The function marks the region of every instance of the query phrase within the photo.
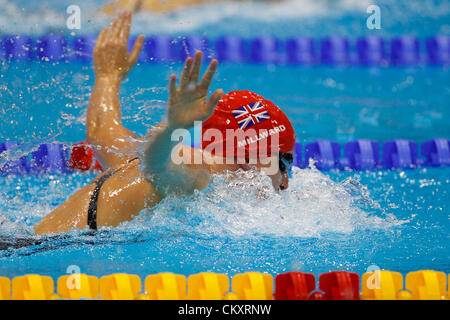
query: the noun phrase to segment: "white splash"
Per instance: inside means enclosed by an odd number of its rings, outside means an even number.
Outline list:
[[[342,234],[350,234],[356,230],[377,229],[387,229],[403,223],[390,214],[384,212],[376,202],[371,199],[366,188],[354,180],[348,179],[340,183],[333,182],[328,176],[314,168],[304,169],[293,168],[293,173],[288,190],[278,193],[274,192],[270,179],[266,176],[253,172],[239,172],[237,179],[230,179],[230,174],[215,176],[208,189],[185,198],[167,198],[152,210],[148,211],[129,224],[123,224],[124,228],[140,226],[146,228],[165,228],[172,231],[186,232],[203,236],[229,236],[234,237],[263,235],[301,237],[319,237],[329,233]]]

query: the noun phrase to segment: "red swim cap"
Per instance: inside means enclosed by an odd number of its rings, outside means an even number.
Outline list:
[[[294,130],[287,116],[275,105],[270,101],[265,99],[261,96],[247,90],[241,91],[233,91],[223,95],[211,117],[202,123],[202,138],[201,145],[202,149],[208,148],[212,154],[222,156],[235,157],[244,153],[247,157],[259,154],[260,149],[264,147],[267,151],[261,151],[263,155],[271,155],[271,147],[280,153],[292,151],[294,149],[296,137]],[[227,131],[236,132],[240,137],[233,137],[234,141],[231,148],[226,144],[231,142],[227,140]],[[208,129],[214,129],[222,134],[217,138],[212,131],[208,136]],[[278,139],[274,138],[278,135]]]

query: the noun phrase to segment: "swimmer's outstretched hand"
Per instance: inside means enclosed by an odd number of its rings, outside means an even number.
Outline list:
[[[113,20],[109,27],[102,30],[97,39],[93,54],[94,66],[94,70],[97,78],[104,77],[112,79],[123,80],[137,62],[138,56],[142,48],[145,37],[142,35],[139,36],[134,44],[132,51],[128,54],[128,41],[131,23],[131,13],[127,12],[124,12],[117,18]]]
[[[201,51],[197,51],[193,60],[191,57],[187,58],[181,75],[178,88],[176,85],[176,77],[174,74],[170,77],[169,88],[169,95],[167,117],[167,124],[169,129],[183,128],[187,129],[193,127],[193,121],[204,121],[211,116],[223,93],[221,89],[216,90],[211,96],[208,101],[206,101],[208,90],[218,65],[218,60],[213,60],[199,83],[202,55]]]

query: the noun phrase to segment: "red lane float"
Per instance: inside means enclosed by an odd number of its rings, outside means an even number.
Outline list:
[[[74,145],[71,152],[69,163],[69,167],[73,169],[78,170],[86,171],[91,169],[94,170],[103,170],[101,165],[96,159],[94,163],[94,151],[87,142],[81,142]]]
[[[275,279],[275,288],[276,288],[274,296],[275,300],[308,300],[309,295],[315,288],[315,279],[314,275],[309,273],[295,272],[289,272],[277,275]]]
[[[324,292],[326,300],[360,300],[359,291],[359,274],[345,271],[334,271],[327,273],[321,274],[319,278],[319,286],[320,290]]]

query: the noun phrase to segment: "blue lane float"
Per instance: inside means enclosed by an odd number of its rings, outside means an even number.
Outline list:
[[[33,46],[32,39],[25,35],[14,35],[10,36],[5,36],[2,40],[3,58],[13,60],[29,60],[33,58],[33,52],[32,48]]]
[[[392,169],[409,169],[421,166],[432,166],[439,167],[450,166],[450,140],[439,138],[423,142],[420,147],[423,158],[419,158],[418,147],[419,146],[416,142],[402,139],[384,142],[382,146],[382,155],[380,158],[380,146],[379,142],[362,139],[345,143],[343,147],[344,151],[343,157],[341,154],[341,147],[339,143],[321,139],[305,145],[305,156],[302,162],[303,151],[301,144],[297,142],[295,152],[294,165],[303,168],[308,167],[310,159],[314,160],[316,167],[320,170],[342,169],[361,170]]]
[[[321,139],[304,144],[296,143],[293,165],[302,168],[308,167],[311,159],[315,162],[316,168],[320,170],[346,169],[353,170],[405,169],[409,169],[422,166],[433,167],[450,167],[450,140],[438,138],[420,143],[421,158],[419,158],[419,146],[417,142],[401,139],[384,142],[380,151],[380,142],[363,139],[348,142],[342,145],[337,142]],[[20,145],[15,142],[8,142],[0,143],[0,160],[4,151],[9,151],[8,157],[13,159],[0,162],[0,171],[2,175],[8,174],[47,173],[58,173],[70,171],[69,163],[71,146],[56,143],[42,144],[33,152],[26,156],[15,158],[15,151]],[[197,142],[193,147],[199,148],[200,146]]]
[[[216,51],[217,57],[219,61],[226,62],[240,63],[244,62],[245,58],[244,40],[242,38],[235,36],[227,36],[219,38],[216,42]]]
[[[96,37],[92,36],[80,36],[72,39],[71,44],[71,49],[69,53],[70,60],[78,60],[84,62],[89,62],[92,60]]]
[[[316,54],[314,42],[312,38],[298,37],[294,38],[286,40],[286,50],[287,62],[291,64],[301,64],[310,65],[316,63]]]
[[[427,39],[426,45],[428,56],[428,62],[432,64],[445,64],[450,62],[450,37],[443,36],[440,36]]]
[[[450,140],[442,139],[435,139],[422,143],[421,152],[425,159],[424,165],[435,166],[450,166]]]
[[[385,167],[389,169],[396,168],[409,168],[416,167],[420,162],[418,158],[418,147],[416,142],[401,139],[396,140],[383,143],[383,158],[382,160]]]
[[[349,40],[343,37],[335,36],[334,36],[323,39],[321,42],[321,62],[325,64],[332,65],[344,65],[350,63],[350,54],[349,47],[350,49]]]
[[[52,143],[47,144],[40,144],[36,151],[32,152],[28,155],[22,156],[17,159],[11,160],[6,160],[0,167],[0,172],[2,175],[15,174],[28,174],[57,173],[66,172],[68,169],[68,158],[67,147],[62,144]],[[3,152],[10,151],[9,158],[15,158],[15,150],[21,145],[16,142],[12,142],[8,141],[0,144],[0,158]]]
[[[279,58],[279,51],[280,45],[278,40],[272,37],[265,36],[267,37],[259,37],[252,40],[250,46],[250,61],[257,63],[270,63],[270,64],[278,62]]]
[[[385,39],[374,36],[363,37],[353,40],[338,36],[332,36],[321,39],[313,39],[305,37],[296,37],[284,40],[268,36],[246,39],[233,35],[221,37],[217,39],[209,39],[199,36],[191,36],[174,38],[166,35],[149,36],[144,44],[144,48],[139,58],[139,62],[179,62],[194,54],[196,50],[203,50],[207,59],[216,57],[222,61],[238,63],[247,62],[267,64],[281,64],[310,65],[314,64],[337,65],[348,65],[385,66],[390,65],[401,66],[413,66],[427,63],[431,65],[450,65],[450,36],[437,36],[422,40],[409,36],[402,36],[392,39]],[[34,39],[26,35],[7,35],[2,38],[0,49],[2,59],[9,60],[74,61],[91,62],[96,35],[88,35],[73,37],[60,34],[50,34]],[[130,49],[133,42],[130,40]]]
[[[173,60],[172,53],[172,39],[168,36],[154,36],[156,37],[151,37],[145,40],[144,44],[144,48],[140,55],[145,61],[154,62],[165,62]]]
[[[364,139],[349,142],[344,145],[344,154],[345,158],[342,158],[340,162],[341,166],[350,168],[358,170],[373,170],[377,168],[379,164],[379,143],[375,141],[371,141]]]
[[[414,65],[418,64],[420,61],[420,54],[419,43],[418,39],[410,36],[402,36],[392,40],[391,45],[391,62],[395,65],[403,66]]]
[[[207,59],[211,56],[208,53],[209,43],[207,39],[199,36],[193,36],[180,39],[176,39],[172,47],[173,53],[173,58],[177,61],[184,61],[188,57],[194,55],[197,50],[204,52],[204,59]]]
[[[7,174],[21,174],[26,173],[27,169],[26,162],[26,157],[21,157],[14,160],[4,159],[7,160],[3,163],[1,162],[0,169],[0,174],[4,175]],[[12,154],[19,144],[16,142],[6,141],[8,142],[0,143],[0,157],[3,152],[8,152],[8,158],[14,158],[14,155]]]
[[[357,57],[360,64],[365,65],[380,65],[387,62],[386,57],[385,42],[382,38],[374,36],[370,36],[368,37],[359,38],[356,43],[357,53]]]
[[[27,171],[33,173],[52,173],[63,172],[67,170],[67,164],[68,158],[66,154],[64,146],[62,144],[51,143],[47,144],[43,144],[39,146],[38,150],[32,153],[28,163]]]
[[[37,55],[39,60],[52,61],[61,61],[67,57],[67,45],[65,37],[61,35],[47,35],[37,40]]]
[[[328,140],[320,139],[314,142],[308,143],[305,146],[305,161],[304,166],[307,166],[309,163],[309,159],[316,161],[315,166],[320,170],[327,170],[339,167],[340,147],[339,143],[330,141]]]

